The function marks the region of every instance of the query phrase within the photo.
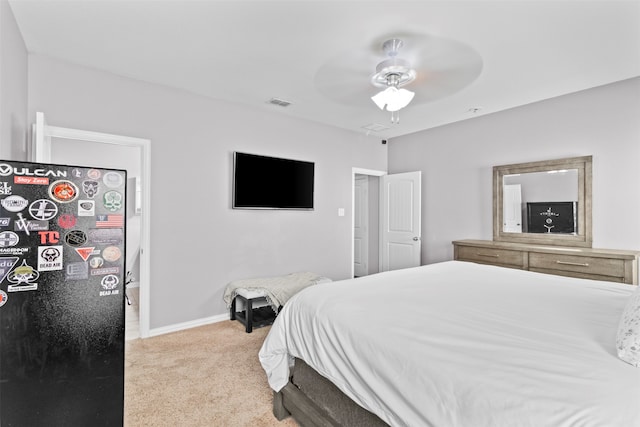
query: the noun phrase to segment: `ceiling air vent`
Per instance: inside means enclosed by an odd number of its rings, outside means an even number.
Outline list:
[[[389,127],[381,124],[373,123],[362,127],[369,132],[377,132],[389,129]]]
[[[291,102],[278,98],[271,98],[271,99],[267,101],[267,103],[278,106],[283,107],[287,107],[291,105]]]

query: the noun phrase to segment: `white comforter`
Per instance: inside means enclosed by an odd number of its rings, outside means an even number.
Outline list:
[[[288,383],[290,358],[299,357],[335,384],[352,399],[393,426],[481,427],[640,426],[640,370],[618,359],[615,348],[616,329],[626,301],[635,287],[627,285],[562,277],[456,261],[452,261],[309,287],[293,297],[278,316],[260,351],[260,359],[272,388],[277,391]]]

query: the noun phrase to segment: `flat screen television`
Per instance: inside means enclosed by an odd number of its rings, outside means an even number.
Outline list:
[[[233,205],[233,209],[273,209],[314,210],[314,163],[310,162],[258,155],[238,152],[234,152]]]
[[[575,234],[577,230],[576,223],[577,202],[528,202],[527,207],[528,233],[554,233]]]

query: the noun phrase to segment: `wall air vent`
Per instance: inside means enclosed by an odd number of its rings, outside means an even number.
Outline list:
[[[267,101],[267,103],[278,106],[283,107],[287,107],[291,105],[291,102],[278,98],[271,98],[271,99]]]

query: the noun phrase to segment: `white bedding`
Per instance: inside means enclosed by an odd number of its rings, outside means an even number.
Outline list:
[[[392,426],[531,427],[554,426],[640,426],[640,370],[618,359],[615,347],[616,329],[626,301],[635,288],[627,285],[563,277],[457,261],[452,261],[420,267],[383,273],[352,280],[339,281],[308,288],[293,297],[278,316],[258,355],[272,388],[277,391],[288,383],[290,358],[299,357],[335,384],[348,396]]]

